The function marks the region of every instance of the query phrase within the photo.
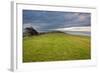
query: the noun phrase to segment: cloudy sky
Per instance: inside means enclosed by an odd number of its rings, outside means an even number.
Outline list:
[[[48,31],[52,29],[64,28],[75,27],[81,27],[86,26],[84,27],[88,26],[87,27],[91,25],[91,14],[89,13],[84,13],[80,12],[82,13],[78,12],[67,12],[53,11],[46,11],[32,10],[23,10],[23,28],[25,28],[31,26],[35,29],[40,32],[44,31]]]

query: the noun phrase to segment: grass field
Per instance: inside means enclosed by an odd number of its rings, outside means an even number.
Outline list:
[[[23,38],[23,62],[34,62],[49,61],[54,61],[69,60],[73,60],[90,59],[91,57],[90,41],[90,37],[89,36],[85,36],[71,35],[63,33],[46,33],[48,34],[43,34],[34,36],[26,37]]]

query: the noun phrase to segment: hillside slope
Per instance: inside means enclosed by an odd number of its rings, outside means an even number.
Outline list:
[[[90,37],[86,36],[81,36],[71,35],[63,33],[46,33],[48,34],[37,35],[39,36],[24,37],[23,40],[23,62],[33,62],[48,61],[52,61],[67,60],[74,60],[89,59],[91,58],[90,51],[91,50],[90,47]]]

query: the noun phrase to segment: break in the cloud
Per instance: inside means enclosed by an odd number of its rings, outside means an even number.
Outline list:
[[[41,32],[42,31],[47,31],[51,29],[64,28],[74,27],[89,26],[91,25],[91,14],[90,13],[76,12],[68,12],[54,11],[46,11],[32,10],[23,10],[23,26],[24,28],[30,26],[31,26],[36,29],[36,30]]]

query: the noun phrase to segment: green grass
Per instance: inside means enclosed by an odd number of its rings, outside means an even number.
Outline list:
[[[34,36],[28,37],[24,37],[23,40],[23,62],[34,62],[49,61],[54,61],[69,60],[73,60],[90,59],[91,57],[90,41],[90,37],[86,36],[71,35],[62,33],[57,33],[58,32],[54,33],[50,33]]]

